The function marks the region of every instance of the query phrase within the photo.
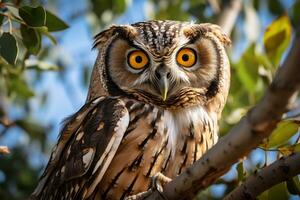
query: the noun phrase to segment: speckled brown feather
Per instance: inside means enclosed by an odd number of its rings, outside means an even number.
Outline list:
[[[122,26],[114,26],[102,32],[95,37],[95,46],[100,50],[93,70],[89,92],[86,104],[70,118],[62,130],[58,143],[52,154],[49,162],[31,199],[123,199],[128,196],[145,191],[150,188],[151,177],[160,172],[166,176],[173,178],[182,172],[197,160],[210,148],[217,142],[218,119],[225,104],[229,88],[230,71],[229,64],[224,48],[230,41],[222,32],[218,26],[210,24],[194,24],[186,22],[166,21],[151,21]],[[186,72],[188,78],[198,77],[193,86],[183,82],[173,87],[178,89],[169,95],[168,99],[164,101],[147,82],[142,88],[133,83],[141,74],[130,74],[126,70],[125,55],[128,49],[133,48],[139,45],[150,53],[156,63],[170,58],[182,40],[188,40],[187,44],[195,43],[195,48],[199,48],[199,56],[202,66],[195,72]]]
[[[130,99],[124,98],[123,101],[109,98],[101,98],[88,112],[85,116],[81,118],[81,125],[76,129],[72,129],[72,132],[63,131],[58,144],[59,147],[64,141],[70,143],[64,147],[60,154],[52,155],[54,162],[50,162],[47,168],[52,170],[46,170],[41,180],[46,177],[47,180],[41,182],[40,189],[33,194],[32,199],[96,199],[122,199],[126,196],[147,190],[150,186],[150,178],[160,171],[171,178],[177,175],[194,162],[209,148],[217,141],[210,140],[214,133],[209,130],[215,128],[213,123],[209,120],[206,124],[194,124],[182,128],[182,140],[178,140],[177,149],[173,149],[168,146],[168,136],[166,132],[167,128],[165,121],[164,109]],[[95,189],[89,193],[89,188],[96,179],[92,175],[97,173],[97,163],[103,153],[106,146],[113,134],[108,134],[114,131],[119,119],[126,113],[125,106],[129,113],[129,122],[127,127],[123,134],[122,141],[103,177],[97,181]],[[83,108],[67,123],[64,130],[69,126],[74,125],[74,120],[87,111]],[[96,152],[89,159],[85,164],[83,157],[90,151]],[[113,118],[108,118],[109,111]],[[98,167],[98,171],[104,164]],[[174,154],[170,155],[173,150]],[[107,117],[109,121],[105,120]]]

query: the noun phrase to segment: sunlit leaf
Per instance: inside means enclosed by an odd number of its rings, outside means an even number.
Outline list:
[[[7,32],[6,32],[2,34],[0,38],[0,54],[9,64],[13,65],[15,64],[18,52],[18,48],[16,40],[14,36]]]
[[[69,27],[65,22],[52,13],[50,11],[46,10],[46,22],[45,26],[47,27],[49,32],[58,31],[64,30],[65,29]]]
[[[55,71],[59,70],[59,67],[56,65],[50,63],[37,60],[35,61],[27,60],[25,63],[27,69],[32,69],[44,71]]]
[[[19,9],[13,6],[7,5],[6,6],[6,7],[13,16],[19,19],[21,19],[20,15],[19,14]]]
[[[292,136],[296,134],[298,130],[300,125],[298,121],[288,120],[287,121],[283,121],[279,122],[275,130],[274,130],[269,138],[268,146],[271,148],[279,146],[285,144]]]
[[[300,183],[299,178],[300,177],[296,176],[295,177],[290,179],[286,181],[287,188],[290,194],[297,195],[299,195],[300,197]]]
[[[39,32],[43,35],[50,39],[50,40],[55,46],[57,43],[57,42],[54,36],[53,36],[48,32],[48,28],[45,26],[41,27],[35,29],[39,31],[37,32]]]
[[[34,27],[40,27],[45,25],[46,21],[46,13],[44,8],[40,6],[36,7],[24,6],[19,9],[19,13],[20,17],[24,20],[27,25]]]
[[[37,55],[39,52],[41,48],[41,37],[39,33],[34,29],[23,25],[21,25],[20,32],[21,30],[22,40],[22,41],[25,46],[31,54]]]
[[[263,40],[264,42],[264,47],[267,54],[270,60],[276,68],[278,66],[281,59],[282,55],[288,46],[291,39],[291,33],[292,29],[290,21],[288,17],[289,16],[284,15],[279,18],[271,23],[267,28],[265,32]]]

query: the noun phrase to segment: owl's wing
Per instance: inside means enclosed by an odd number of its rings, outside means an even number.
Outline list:
[[[120,144],[129,122],[129,114],[122,100],[106,97],[100,97],[86,104],[76,113],[70,118],[63,128],[58,142],[52,153],[50,160],[42,176],[36,189],[30,199],[84,199],[90,196],[99,182],[100,182],[104,174],[116,152]]]

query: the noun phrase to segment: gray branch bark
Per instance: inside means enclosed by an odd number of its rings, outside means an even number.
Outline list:
[[[299,90],[300,82],[299,66],[300,46],[300,35],[293,41],[293,45],[282,67],[279,68],[273,82],[269,87],[261,101],[254,108],[250,110],[244,118],[225,136],[200,159],[185,171],[166,185],[162,195],[157,192],[152,193],[147,199],[164,199],[160,196],[164,196],[168,199],[179,199],[190,198],[196,194],[199,191],[204,189],[210,185],[218,178],[230,169],[231,166],[238,161],[238,159],[248,154],[251,150],[259,145],[263,139],[269,136],[281,118],[292,98],[293,94]]]
[[[295,176],[300,173],[300,152],[291,155],[287,157],[283,157],[270,165],[266,167],[257,173],[249,177],[245,182],[230,193],[223,200],[242,200],[246,199],[250,200],[255,199],[255,197],[259,195],[266,190],[277,184]]]

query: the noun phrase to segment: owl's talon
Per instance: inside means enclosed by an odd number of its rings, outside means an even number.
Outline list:
[[[150,196],[153,192],[157,191],[160,196],[164,199],[167,200],[167,199],[163,194],[163,187],[164,185],[172,180],[161,173],[159,172],[152,177],[151,182],[151,188],[147,191],[139,193],[135,195],[130,196],[125,198],[125,200],[140,200],[145,199]]]
[[[166,198],[163,194],[163,186],[172,180],[168,177],[159,172],[160,173],[158,173],[153,176],[151,182],[152,180],[152,190],[157,191],[165,200]]]
[[[141,200],[147,198],[152,192],[152,191],[150,188],[148,191],[142,192],[135,195],[129,196],[124,199],[126,200]]]

